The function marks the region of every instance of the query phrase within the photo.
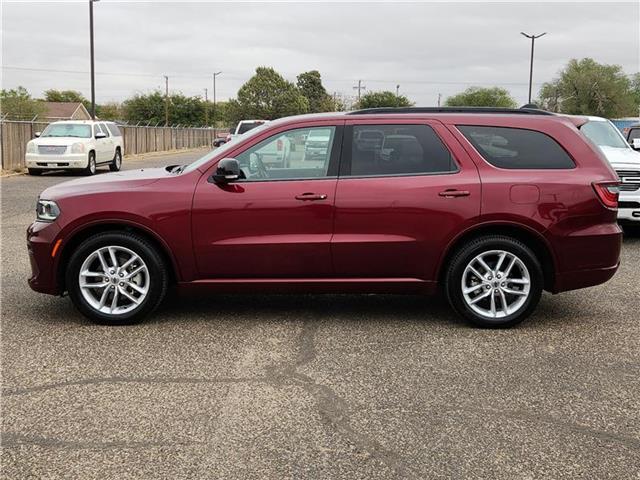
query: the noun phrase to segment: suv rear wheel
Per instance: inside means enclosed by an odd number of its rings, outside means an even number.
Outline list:
[[[534,309],[539,301],[543,287],[543,275],[540,263],[531,249],[521,242],[510,237],[496,235],[478,238],[461,249],[450,263],[445,280],[445,288],[447,297],[454,310],[476,326],[495,328],[514,326],[524,320]]]
[[[83,242],[75,251],[71,257],[66,272],[66,285],[73,303],[89,319],[99,324],[118,325],[137,323],[154,310],[160,304],[167,290],[168,274],[166,267],[160,255],[145,239],[135,234],[122,232],[107,232],[91,237]]]

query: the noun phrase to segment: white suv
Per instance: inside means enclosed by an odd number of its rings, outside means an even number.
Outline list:
[[[640,224],[640,153],[634,150],[628,143],[618,128],[611,122],[605,118],[589,116],[585,117],[588,121],[579,127],[581,132],[595,144],[597,145],[620,178],[621,182],[619,198],[618,219],[621,223],[629,223]]]
[[[48,170],[73,169],[80,169],[85,175],[93,175],[96,171],[98,165],[108,165],[111,171],[119,171],[122,163],[123,141],[122,134],[114,122],[108,122],[81,120],[54,122],[48,125],[42,133],[36,133],[36,138],[27,143],[25,160],[30,175],[38,175]]]

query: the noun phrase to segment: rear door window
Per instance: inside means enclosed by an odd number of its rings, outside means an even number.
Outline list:
[[[423,124],[390,124],[386,125],[353,125],[351,134],[345,133],[351,140],[350,149],[347,144],[341,165],[341,176],[375,176],[414,175],[455,172],[458,170],[450,152],[442,141],[430,126]]]
[[[575,168],[575,164],[566,151],[551,137],[541,132],[525,129],[504,127],[484,126],[458,125],[458,129],[475,148],[486,161],[497,167],[507,169],[568,169]]]

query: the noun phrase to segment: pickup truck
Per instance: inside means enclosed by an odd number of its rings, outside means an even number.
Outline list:
[[[241,120],[237,125],[235,129],[232,129],[225,139],[225,143],[228,143],[234,140],[243,134],[251,130],[268,122],[267,120]]]

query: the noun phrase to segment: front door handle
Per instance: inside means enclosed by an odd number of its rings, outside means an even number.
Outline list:
[[[321,200],[325,200],[328,196],[325,194],[317,194],[310,192],[308,192],[303,194],[297,195],[294,197],[298,200],[307,201]]]
[[[447,198],[451,198],[462,197],[470,196],[470,192],[465,190],[449,189],[439,192],[439,196]]]

